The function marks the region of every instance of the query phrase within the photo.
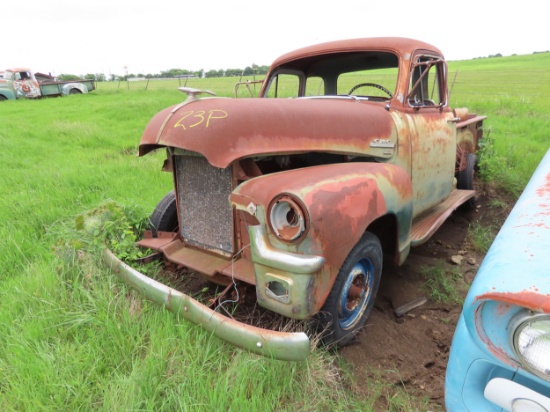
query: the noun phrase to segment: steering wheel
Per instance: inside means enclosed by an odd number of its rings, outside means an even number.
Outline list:
[[[381,85],[373,83],[360,83],[352,88],[349,92],[348,95],[350,95],[358,88],[367,86],[376,88],[381,90],[388,94],[391,99],[393,96],[393,95],[388,89]]]

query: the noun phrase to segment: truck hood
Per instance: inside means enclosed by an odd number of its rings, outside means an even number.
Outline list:
[[[190,100],[159,112],[148,124],[141,139],[139,151],[140,156],[160,147],[172,147],[200,153],[215,167],[225,168],[232,162],[238,159],[252,156],[312,152],[328,152],[357,156],[392,157],[396,146],[397,134],[393,119],[382,103],[374,103],[339,97],[331,98],[274,99],[260,98],[237,99],[213,98]]]

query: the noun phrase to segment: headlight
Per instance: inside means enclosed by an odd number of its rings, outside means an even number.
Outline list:
[[[522,312],[511,320],[511,326],[510,330],[511,334],[513,348],[522,366],[536,375],[546,380],[550,380],[550,315],[542,314],[535,314],[532,312]]]
[[[294,241],[299,239],[306,233],[307,227],[307,217],[305,209],[297,199],[290,195],[279,195],[271,202],[268,215],[271,228],[278,238],[285,241]]]

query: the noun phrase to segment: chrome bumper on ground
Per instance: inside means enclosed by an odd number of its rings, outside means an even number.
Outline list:
[[[273,331],[252,326],[226,317],[202,304],[189,296],[152,279],[144,275],[118,259],[107,247],[103,252],[103,258],[112,271],[116,273],[120,278],[147,298],[156,303],[164,306],[169,310],[180,315],[187,320],[202,327],[219,338],[233,345],[267,357],[290,361],[298,361],[306,359],[310,352],[310,341],[305,333],[290,333]]]

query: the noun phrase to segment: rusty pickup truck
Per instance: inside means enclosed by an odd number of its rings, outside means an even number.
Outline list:
[[[5,100],[13,100],[21,98],[36,98],[48,96],[59,96],[73,94],[80,94],[87,93],[95,89],[95,80],[83,80],[61,81],[57,80],[51,75],[40,73],[35,73],[27,68],[11,68],[0,73],[0,101]]]
[[[368,38],[325,43],[293,51],[273,61],[258,98],[236,99],[198,96],[206,91],[182,88],[188,96],[184,102],[167,108],[153,117],[143,133],[139,148],[140,157],[162,147],[167,153],[163,169],[173,174],[175,189],[161,200],[151,217],[153,228],[138,244],[158,251],[166,260],[196,272],[218,284],[232,288],[235,283],[254,286],[258,304],[285,317],[310,320],[328,344],[345,345],[361,330],[373,307],[385,258],[402,265],[412,247],[423,244],[458,206],[475,202],[474,177],[478,145],[485,117],[469,113],[467,109],[451,109],[448,99],[448,68],[442,52],[427,43],[403,38]],[[288,360],[304,359],[311,349],[307,334],[266,330],[235,321],[183,294],[136,271],[106,249],[103,258],[123,279],[151,299],[231,343],[260,354]]]

